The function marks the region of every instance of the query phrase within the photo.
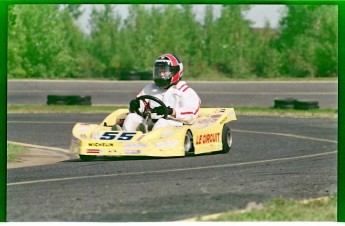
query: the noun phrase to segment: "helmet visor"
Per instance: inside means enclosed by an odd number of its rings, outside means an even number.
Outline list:
[[[171,72],[171,67],[166,63],[158,63],[154,65],[154,69],[153,78],[156,79],[170,80],[173,75],[172,70]]]

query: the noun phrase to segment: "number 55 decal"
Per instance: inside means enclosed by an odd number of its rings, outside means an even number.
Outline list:
[[[100,140],[112,140],[116,139],[117,140],[131,140],[134,136],[137,133],[129,132],[124,132],[118,136],[119,134],[119,132],[105,132],[100,138]]]

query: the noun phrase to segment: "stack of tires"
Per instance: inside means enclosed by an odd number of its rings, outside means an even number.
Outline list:
[[[47,98],[47,104],[50,105],[91,105],[91,96],[82,96],[74,95],[70,96],[56,95],[48,95]]]
[[[293,109],[302,110],[319,109],[319,105],[318,101],[310,100],[298,100],[294,98],[286,98],[284,99],[275,99],[274,102],[274,108],[281,109]]]
[[[295,104],[297,100],[293,98],[287,98],[285,99],[275,99],[274,102],[274,108],[285,109],[294,109]]]
[[[151,80],[152,78],[152,72],[150,71],[137,71],[133,70],[129,71],[124,70],[120,72],[120,80]]]
[[[316,101],[301,100],[297,100],[295,104],[295,107],[293,108],[300,110],[319,109],[319,103]]]

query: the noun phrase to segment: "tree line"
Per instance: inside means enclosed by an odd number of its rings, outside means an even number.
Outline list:
[[[205,14],[202,21],[196,19],[191,5],[167,5],[150,8],[135,4],[129,6],[129,15],[123,20],[115,10],[116,5],[105,4],[103,7],[93,8],[90,17],[90,33],[85,33],[75,22],[83,14],[80,4],[59,5],[47,4],[48,5],[20,4],[9,6],[8,39],[8,78],[96,78],[119,79],[129,71],[151,71],[153,62],[158,55],[169,52],[177,55],[184,63],[185,73],[189,78],[202,79],[258,78],[293,77],[336,77],[338,73],[338,7],[330,5],[287,5],[277,28],[271,28],[269,24],[260,29],[252,28],[252,22],[242,16],[244,12],[250,9],[250,5],[222,5],[220,17],[215,17],[212,5],[206,5]]]

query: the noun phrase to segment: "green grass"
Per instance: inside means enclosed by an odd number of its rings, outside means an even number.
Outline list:
[[[128,108],[128,106],[89,106],[67,105],[8,105],[7,108],[7,112],[10,113],[21,113],[19,114],[28,113],[109,113],[117,109],[122,108]]]
[[[19,162],[21,161],[18,155],[24,153],[28,151],[28,149],[22,146],[18,145],[11,144],[7,143],[7,161],[8,163],[13,162]]]
[[[203,217],[199,217],[197,221],[306,221],[329,222],[333,222],[337,221],[337,198],[333,196],[325,197],[326,198],[305,201],[287,200],[280,198],[275,199],[265,204],[262,208],[250,211],[244,211],[242,212],[238,211],[230,213],[225,213],[221,215],[214,219],[203,219]]]
[[[128,108],[128,106],[82,106],[46,105],[8,105],[7,110],[8,113],[21,113],[19,114],[28,113],[110,113],[115,110],[121,108]],[[265,116],[291,117],[314,118],[337,118],[337,111],[333,109],[322,109],[304,110],[300,110],[288,109],[290,110],[277,109],[266,107],[235,107],[235,111],[237,115]]]
[[[306,110],[284,109],[276,109],[272,107],[239,107],[234,109],[237,115],[263,116],[267,116],[288,117],[313,118],[337,118],[338,113],[337,110],[333,109],[316,109]]]

